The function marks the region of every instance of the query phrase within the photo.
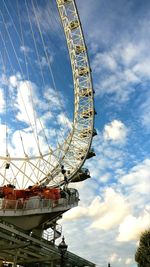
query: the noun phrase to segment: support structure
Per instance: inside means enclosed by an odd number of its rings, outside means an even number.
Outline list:
[[[0,221],[0,260],[12,262],[15,264],[27,267],[31,267],[38,266],[39,263],[39,267],[45,266],[60,266],[61,255],[58,247],[51,242],[43,238],[34,235],[28,234],[10,224]],[[95,264],[80,257],[68,251],[67,251],[66,256],[66,260],[67,264],[71,267],[75,266],[82,267],[84,266],[95,267]],[[17,255],[16,253],[17,250]]]

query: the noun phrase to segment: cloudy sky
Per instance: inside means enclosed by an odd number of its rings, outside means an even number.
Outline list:
[[[134,256],[140,233],[150,225],[150,137],[150,92],[149,88],[150,78],[150,55],[149,51],[150,35],[150,2],[138,0],[76,0],[88,48],[92,71],[95,92],[95,104],[97,113],[95,125],[98,135],[94,137],[93,146],[97,156],[87,161],[85,165],[89,168],[91,175],[90,179],[74,186],[79,190],[80,196],[79,206],[66,213],[60,222],[63,226],[63,231],[69,250],[92,261],[99,267],[105,267],[109,261],[113,267],[135,267]],[[56,9],[55,1],[40,0],[32,5],[32,1],[14,1],[6,0],[0,2],[0,30],[1,34],[0,51],[0,127],[1,135],[0,140],[2,157],[8,152],[17,155],[24,154],[24,145],[30,156],[38,152],[38,146],[33,133],[37,132],[40,137],[40,146],[46,152],[45,134],[52,147],[56,144],[64,127],[68,126],[73,116],[73,86],[68,54],[64,37]],[[37,19],[44,35],[45,52],[43,48],[43,42],[38,32]],[[37,108],[35,113],[40,116],[43,126],[37,121],[32,110],[33,106]],[[32,89],[32,96],[29,90]],[[7,121],[7,130],[5,125]]]

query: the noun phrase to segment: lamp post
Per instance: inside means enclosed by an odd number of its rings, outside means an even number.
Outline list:
[[[65,256],[68,246],[66,245],[64,237],[63,237],[61,242],[58,246],[59,252],[60,250],[61,260],[61,265],[59,266],[64,267],[65,265],[65,264],[64,260]]]

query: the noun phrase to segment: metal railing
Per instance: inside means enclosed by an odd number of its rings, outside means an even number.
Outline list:
[[[25,200],[23,199],[13,200],[0,198],[0,211],[11,210],[15,210],[13,211],[20,210],[27,210],[42,209],[40,210],[47,209],[53,209],[57,207],[61,207],[74,206],[75,203],[78,203],[79,199],[77,193],[76,195],[76,191],[73,192],[75,193],[67,196],[69,197],[61,198],[56,200],[50,199],[45,199],[38,196],[33,197],[29,197],[31,198]]]

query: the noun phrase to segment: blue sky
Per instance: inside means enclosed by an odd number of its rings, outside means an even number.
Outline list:
[[[134,256],[140,233],[150,225],[150,207],[149,203],[150,187],[150,92],[149,88],[150,78],[150,55],[149,51],[150,31],[150,2],[137,0],[118,0],[114,1],[108,0],[76,0],[88,48],[92,71],[95,94],[95,103],[97,114],[95,124],[98,134],[92,142],[97,156],[87,161],[85,165],[89,168],[92,178],[80,184],[75,185],[80,194],[79,207],[73,209],[66,213],[60,222],[63,226],[63,230],[69,250],[96,263],[98,267],[107,266],[107,262],[116,267],[135,267]],[[0,29],[7,43],[7,50],[10,56],[10,62],[3,43],[0,43],[1,49],[0,59],[1,63],[0,73],[0,98],[1,104],[0,111],[1,125],[1,150],[4,155],[6,148],[3,144],[5,140],[4,124],[7,119],[9,131],[9,151],[14,154],[23,153],[18,131],[22,134],[26,146],[30,154],[38,153],[34,142],[30,145],[28,140],[32,140],[31,129],[27,121],[27,115],[21,99],[22,95],[28,102],[27,106],[30,116],[30,121],[34,120],[31,110],[31,101],[28,89],[32,88],[37,113],[41,116],[50,143],[53,147],[60,137],[59,132],[69,124],[73,116],[73,89],[69,58],[64,37],[63,31],[58,21],[58,15],[56,11],[55,1],[38,1],[39,6],[35,8],[44,36],[47,53],[53,72],[55,84],[52,81],[48,67],[48,63],[42,48],[42,43],[37,30],[35,20],[31,6],[31,1],[27,1],[30,7],[27,15],[24,1],[19,1],[19,11],[23,33],[23,40],[19,40],[22,33],[19,21],[15,19],[17,10],[17,1],[14,1],[14,9],[10,0],[6,0],[8,14],[3,0],[0,5],[4,17],[0,16]],[[20,64],[17,60],[4,26],[3,18],[13,38]],[[29,24],[28,14],[30,17],[39,53],[37,55],[33,41],[28,30]],[[43,150],[46,150],[40,126],[37,126]],[[45,82],[43,82],[39,67],[42,67]],[[7,112],[4,104],[7,94],[8,108]],[[26,55],[28,63],[28,71],[24,63]],[[17,31],[13,26],[12,17],[17,26]],[[7,57],[7,64],[4,62]],[[13,71],[10,65],[13,64]]]

